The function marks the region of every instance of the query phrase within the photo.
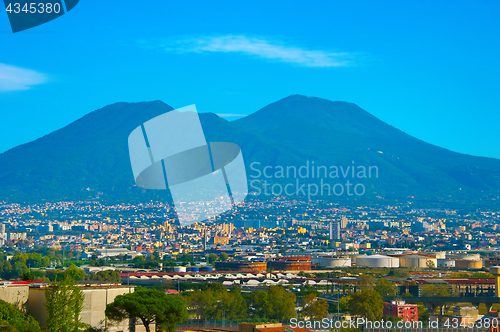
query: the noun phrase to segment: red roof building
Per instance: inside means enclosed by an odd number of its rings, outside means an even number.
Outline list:
[[[394,301],[389,303],[385,303],[383,311],[383,315],[386,316],[400,317],[404,321],[418,321],[418,306],[414,304],[407,304],[403,301]]]

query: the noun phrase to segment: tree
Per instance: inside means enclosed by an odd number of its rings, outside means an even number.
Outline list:
[[[230,288],[230,292],[227,292],[228,296],[227,301],[230,309],[225,317],[230,320],[243,319],[247,317],[247,305],[241,293],[241,288],[233,283]]]
[[[41,331],[40,327],[38,323],[32,316],[23,314],[20,310],[13,305],[2,300],[0,300],[0,331],[25,332],[37,332]]]
[[[208,256],[208,260],[209,264],[214,264],[218,259],[217,255],[213,254],[211,254]]]
[[[119,283],[121,280],[119,272],[115,270],[108,270],[106,271],[100,271],[96,273],[89,274],[85,276],[85,280],[97,281],[102,282],[106,282]]]
[[[84,325],[81,322],[80,314],[83,307],[84,298],[83,291],[75,283],[74,279],[65,276],[59,283],[54,283],[50,289],[46,291],[46,306],[48,315],[47,324],[47,330],[51,332],[71,332],[76,331]]]
[[[272,315],[272,310],[271,305],[269,301],[267,291],[256,291],[251,293],[250,300],[254,318],[270,318]]]
[[[83,280],[85,277],[86,272],[82,269],[79,269],[76,265],[72,263],[64,272],[64,277],[69,277],[77,281],[79,280]]]
[[[422,287],[422,297],[448,297],[459,296],[458,292],[455,288],[450,287],[446,284],[427,284]],[[431,303],[431,313],[435,312],[438,307],[441,307],[441,314],[444,314],[450,307],[453,303],[444,303],[440,306],[435,303]]]
[[[372,289],[368,289],[356,292],[353,296],[349,304],[350,308],[350,312],[353,314],[360,315],[371,321],[375,321],[381,319],[383,315],[383,307],[385,303],[383,300],[381,295],[376,291]]]
[[[228,255],[224,252],[222,252],[219,257],[220,259],[220,261],[227,261],[228,259]]]
[[[188,317],[187,311],[185,305],[176,297],[168,296],[162,291],[154,289],[141,288],[137,288],[134,292],[116,296],[115,300],[106,306],[105,314],[110,320],[117,321],[121,321],[127,318],[132,319],[139,318],[142,322],[147,332],[150,332],[150,325],[154,323],[159,327],[165,329],[170,332],[175,332],[177,328],[176,324],[185,321]]]
[[[296,312],[295,308],[296,302],[296,298],[295,294],[287,292],[282,286],[272,286],[266,291],[258,291],[252,292],[249,298],[249,305],[253,314],[253,318],[264,319],[287,320],[296,316]]]
[[[317,295],[313,293],[309,293],[301,299],[302,311],[303,318],[307,318],[318,321],[324,319],[328,314],[328,304],[326,300],[318,300]]]
[[[212,320],[225,318],[231,320],[242,319],[247,317],[247,305],[241,293],[241,289],[236,285],[231,286],[230,292],[228,292],[222,284],[214,282],[209,284],[205,291],[194,291],[183,297],[183,298],[190,313],[198,319]]]
[[[375,285],[375,283],[373,277],[366,275],[364,275],[360,280],[359,285],[362,291],[369,289],[373,289]]]
[[[268,298],[269,303],[271,307],[271,314],[268,318],[280,320],[288,320],[296,316],[296,312],[295,308],[296,302],[296,298],[295,294],[287,292],[283,287],[279,286],[271,286],[267,292]]]
[[[432,269],[434,269],[436,267],[434,261],[430,260],[427,260],[426,263],[427,268]]]
[[[394,283],[389,281],[385,279],[379,278],[374,287],[375,290],[383,297],[391,296],[395,296],[399,293],[399,289],[398,288]]]
[[[349,313],[350,309],[350,304],[352,300],[352,296],[345,296],[339,299],[339,311],[343,313]]]

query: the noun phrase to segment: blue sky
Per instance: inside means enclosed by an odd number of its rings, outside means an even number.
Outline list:
[[[500,158],[499,110],[500,72],[500,1],[421,1],[412,3],[401,1],[326,1],[322,2],[270,1],[237,2],[231,1],[82,1],[71,12],[51,22],[24,32],[12,35],[5,11],[0,12],[0,111],[2,127],[0,134],[0,152],[50,133],[96,109],[115,102],[161,100],[176,108],[196,103],[198,111],[230,115],[249,114],[270,103],[292,94],[301,94],[355,103],[382,120],[420,139],[463,153]]]

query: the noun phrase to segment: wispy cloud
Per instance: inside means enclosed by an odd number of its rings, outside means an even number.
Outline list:
[[[21,90],[28,90],[31,86],[41,84],[47,81],[46,76],[42,74],[32,70],[21,68],[0,63],[0,92],[14,91]]]
[[[160,44],[163,49],[170,52],[186,53],[190,52],[201,53],[239,53],[271,60],[279,61],[307,67],[338,67],[352,65],[353,54],[349,53],[345,53],[331,52],[323,50],[312,50],[290,45],[281,41],[272,39],[248,37],[241,35],[227,35],[225,36],[217,36],[185,37],[167,41]]]

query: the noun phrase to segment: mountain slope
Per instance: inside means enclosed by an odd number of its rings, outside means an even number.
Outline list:
[[[242,149],[249,176],[254,175],[250,163],[259,162],[261,166],[303,166],[307,162],[327,166],[347,166],[352,165],[377,166],[379,177],[360,180],[367,188],[367,196],[404,197],[410,195],[468,200],[473,199],[483,200],[498,196],[500,185],[500,160],[459,154],[421,141],[381,121],[354,104],[343,102],[334,102],[319,98],[294,95],[271,104],[244,118],[231,122],[210,113],[201,113],[200,117],[207,141],[225,141],[237,143]],[[95,111],[65,127],[35,141],[19,146],[0,155],[0,200],[19,201],[30,201],[44,199],[85,199],[98,196],[113,199],[130,199],[143,200],[160,197],[168,199],[168,192],[142,190],[135,186],[128,155],[127,138],[131,131],[145,121],[172,110],[170,106],[160,101],[136,103],[116,103]],[[269,181],[290,181],[290,179],[269,179]]]
[[[444,195],[483,194],[487,192],[496,196],[500,187],[500,160],[460,154],[419,140],[397,129],[378,119],[354,104],[343,102],[334,102],[319,98],[293,95],[269,105],[254,113],[231,123],[236,127],[255,134],[267,140],[292,147],[298,150],[314,155],[315,162],[324,165],[348,165],[354,160],[357,165],[378,166],[380,173],[380,177],[370,182],[376,192],[387,194],[393,193],[410,195],[434,193]]]

